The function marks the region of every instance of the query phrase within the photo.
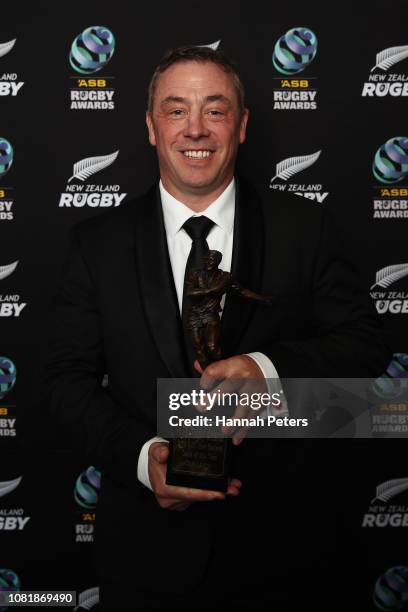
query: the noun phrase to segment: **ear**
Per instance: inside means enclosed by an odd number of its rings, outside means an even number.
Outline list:
[[[246,107],[243,112],[240,120],[239,139],[239,143],[241,144],[245,141],[247,124],[249,116],[249,111]]]
[[[150,112],[146,110],[146,123],[148,131],[149,141],[152,146],[156,146],[156,140],[154,126],[153,120]]]

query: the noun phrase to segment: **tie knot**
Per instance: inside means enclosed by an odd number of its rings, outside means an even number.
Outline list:
[[[210,219],[205,216],[199,216],[197,217],[191,217],[184,223],[182,227],[187,233],[193,241],[198,240],[205,240],[211,228],[215,223]]]

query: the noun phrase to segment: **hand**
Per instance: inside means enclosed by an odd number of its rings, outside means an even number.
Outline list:
[[[239,355],[230,358],[217,361],[209,365],[203,371],[197,359],[193,365],[201,375],[200,386],[209,393],[246,393],[250,396],[253,393],[268,393],[267,383],[262,371],[254,360],[247,355]],[[232,435],[232,442],[236,445],[240,444],[246,435],[248,427],[222,427],[223,434]],[[233,418],[253,417],[260,412],[253,409],[249,406],[238,404],[233,414]],[[207,409],[202,405],[196,409],[203,412]]]
[[[169,453],[168,444],[163,442],[156,442],[150,445],[148,453],[148,469],[150,482],[157,501],[161,508],[172,510],[181,511],[185,510],[190,506],[192,502],[201,501],[212,501],[225,499],[226,495],[237,496],[242,485],[241,481],[237,479],[230,479],[226,493],[183,487],[168,485],[166,483],[167,462]]]

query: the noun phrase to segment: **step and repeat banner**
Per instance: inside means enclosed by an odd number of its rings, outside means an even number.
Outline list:
[[[356,13],[355,2],[341,2],[323,11],[313,3],[224,2],[213,5],[179,1],[138,5],[129,2],[18,6],[5,10],[0,27],[0,591],[59,588],[80,592],[82,610],[98,605],[98,585],[89,562],[91,543],[96,536],[99,489],[102,475],[95,466],[82,464],[72,451],[70,440],[62,440],[47,411],[32,393],[39,351],[50,316],[52,294],[58,281],[72,225],[91,216],[102,215],[143,193],[157,177],[155,151],[149,144],[144,122],[149,78],[165,50],[186,44],[219,48],[238,64],[245,84],[250,115],[247,141],[241,147],[238,170],[252,181],[263,198],[271,202],[283,196],[288,206],[297,199],[333,210],[349,253],[359,262],[364,289],[372,299],[392,343],[394,356],[379,386],[384,401],[383,426],[408,429],[408,405],[398,401],[396,380],[403,384],[408,375],[408,61],[407,4],[398,0],[387,6],[375,2]],[[343,516],[347,522],[350,558],[361,555],[360,586],[365,609],[398,609],[408,595],[408,554],[404,539],[408,529],[408,472],[405,439],[325,440],[332,463],[346,452],[352,466],[327,494],[327,520]],[[393,410],[393,420],[387,419],[387,410]],[[127,562],[112,558],[112,565]],[[114,520],[121,521],[120,507]]]

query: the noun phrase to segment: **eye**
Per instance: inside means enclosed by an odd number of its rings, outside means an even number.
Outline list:
[[[170,112],[169,114],[175,117],[179,117],[183,116],[183,115],[185,111],[182,109],[175,109],[171,111]]]

